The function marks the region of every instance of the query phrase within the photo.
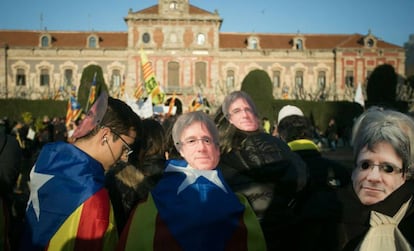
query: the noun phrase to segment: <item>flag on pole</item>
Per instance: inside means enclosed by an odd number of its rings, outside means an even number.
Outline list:
[[[169,103],[169,106],[168,111],[166,115],[169,116],[171,116],[173,112],[173,109],[175,105],[176,94],[174,90],[174,92],[173,95]]]
[[[203,99],[201,94],[199,93],[198,92],[196,99],[195,99],[190,107],[190,111],[197,111],[197,109],[199,109],[203,104]]]
[[[91,84],[87,105],[85,110],[88,110],[90,104],[91,106],[94,103],[96,94],[96,77],[97,73],[95,72],[92,83]]]
[[[124,96],[125,92],[125,84],[126,86],[125,80],[121,83],[120,88],[118,92],[117,98],[120,99]]]
[[[66,126],[70,126],[69,125],[72,121],[76,121],[80,115],[82,111],[81,106],[77,101],[75,97],[71,96],[68,101],[68,104],[66,116]]]
[[[141,64],[143,72],[143,76],[145,84],[145,88],[148,95],[151,95],[154,104],[161,104],[164,102],[165,94],[162,89],[160,85],[157,83],[153,69],[145,53],[141,47]]]
[[[354,102],[358,103],[363,107],[365,106],[364,95],[363,97],[362,88],[362,84],[363,83],[359,82],[356,91],[354,99]]]
[[[140,100],[144,92],[143,85],[144,84],[140,83],[139,84],[138,83],[134,93],[134,96],[136,100]]]

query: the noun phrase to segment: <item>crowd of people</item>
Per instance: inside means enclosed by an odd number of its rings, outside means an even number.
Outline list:
[[[2,250],[275,250],[311,251],[368,250],[414,250],[414,208],[413,204],[414,120],[411,116],[391,109],[372,107],[364,111],[355,121],[351,137],[355,164],[352,169],[324,156],[316,140],[312,122],[297,106],[286,105],[278,113],[277,127],[271,132],[269,119],[261,118],[252,97],[242,91],[234,91],[225,97],[220,107],[211,115],[197,111],[169,117],[161,121],[156,118],[141,119],[125,102],[102,93],[82,120],[70,132],[62,126],[63,120],[44,118],[42,129],[33,135],[31,124],[19,123],[8,125],[6,120],[0,121],[0,176],[1,198],[0,243]],[[335,121],[331,120],[327,132],[327,143],[331,150],[336,150],[337,137]]]

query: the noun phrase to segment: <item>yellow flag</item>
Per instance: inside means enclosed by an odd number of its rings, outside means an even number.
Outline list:
[[[156,104],[161,104],[164,102],[165,94],[162,89],[160,85],[157,83],[153,69],[143,49],[141,49],[141,63],[145,85],[146,92],[150,95],[151,95],[153,103]]]

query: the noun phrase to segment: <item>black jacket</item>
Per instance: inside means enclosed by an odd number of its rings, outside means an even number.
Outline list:
[[[309,200],[305,210],[303,212],[301,224],[298,224],[296,228],[297,243],[299,247],[291,250],[322,251],[347,251],[354,250],[361,242],[369,229],[370,214],[373,210],[389,216],[394,216],[401,206],[414,195],[414,181],[407,181],[384,200],[373,205],[363,205],[355,193],[351,184],[333,192],[323,192],[315,194]],[[414,208],[412,200],[406,214],[399,224],[398,227],[409,243],[414,247]]]
[[[296,193],[302,189],[305,185],[307,180],[307,172],[305,163],[300,158],[300,157],[291,151],[285,142],[271,135],[262,132],[246,133],[238,130],[233,140],[233,150],[226,154],[222,154],[220,164],[225,180],[233,190],[246,196],[261,223],[266,239],[269,250],[274,250],[279,248],[279,242],[285,238],[284,234],[291,223],[293,216],[292,217],[291,206],[294,201]]]

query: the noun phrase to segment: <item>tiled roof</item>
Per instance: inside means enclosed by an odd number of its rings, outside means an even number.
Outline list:
[[[0,30],[0,46],[6,44],[11,47],[38,47],[40,42],[40,38],[42,34],[49,34],[52,38],[52,47],[61,48],[85,48],[87,44],[87,40],[90,35],[96,35],[99,39],[99,48],[118,48],[122,49],[127,47],[127,32],[82,32],[60,31],[33,31],[11,30]]]
[[[346,48],[356,48],[363,47],[362,40],[365,35],[357,34],[279,34],[231,33],[220,33],[220,49],[243,49],[247,47],[246,41],[251,36],[259,38],[259,45],[261,49],[288,49],[292,48],[292,38],[299,37],[304,40],[304,47],[307,49],[323,49]],[[41,34],[50,34],[52,37],[52,48],[86,48],[88,37],[93,34],[99,36],[99,48],[105,48],[122,49],[127,47],[127,32],[82,32],[60,31],[33,31],[11,30],[0,30],[0,46],[6,44],[10,47],[38,47]],[[379,39],[376,47],[386,49],[402,49],[402,47],[388,43]]]
[[[322,49],[345,48],[354,48],[363,47],[362,40],[365,36],[360,34],[275,34],[235,33],[220,33],[220,49],[242,49],[247,47],[247,39],[250,37],[257,37],[259,40],[259,45],[261,49],[288,49],[292,48],[292,39],[296,37],[303,38],[305,49]],[[401,47],[379,40],[376,47],[381,48],[401,48]]]
[[[205,10],[197,7],[190,4],[189,7],[189,14],[192,15],[212,15],[212,13]],[[135,12],[135,14],[158,14],[158,5],[154,5],[145,9]]]

